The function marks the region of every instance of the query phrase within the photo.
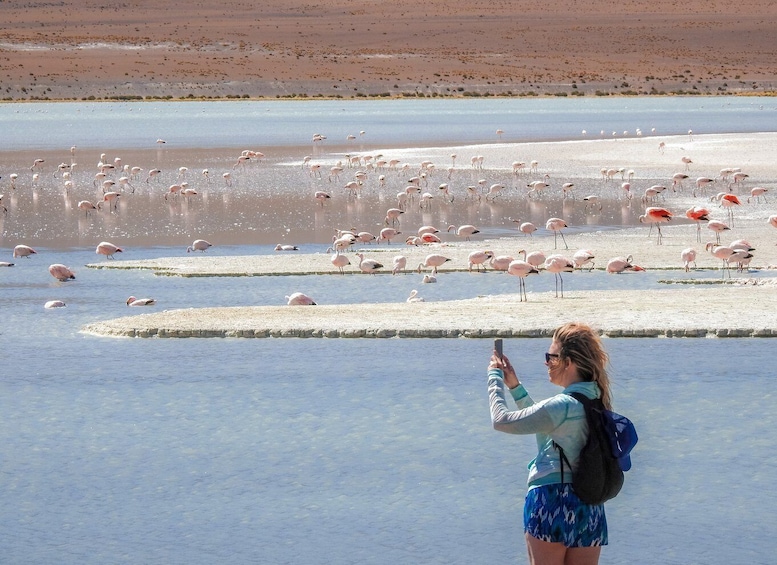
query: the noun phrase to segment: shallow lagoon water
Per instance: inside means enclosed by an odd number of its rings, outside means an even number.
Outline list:
[[[0,380],[2,505],[0,539],[4,563],[472,563],[526,560],[520,521],[528,461],[534,456],[533,438],[507,437],[490,429],[485,383],[490,342],[464,339],[107,339],[78,333],[86,322],[138,313],[123,303],[130,294],[157,297],[159,309],[197,306],[282,304],[284,295],[301,289],[324,303],[400,301],[415,287],[430,301],[515,291],[515,279],[499,274],[448,273],[438,285],[420,285],[418,276],[361,276],[198,278],[157,277],[148,271],[87,270],[83,265],[98,260],[93,247],[111,227],[109,214],[75,227],[71,241],[58,241],[47,221],[21,225],[20,234],[44,232],[38,255],[0,271],[2,376]],[[772,388],[774,352],[771,339],[606,339],[612,359],[616,407],[634,420],[641,435],[623,493],[608,505],[611,545],[603,551],[602,563],[772,563],[777,544],[766,526],[777,509],[769,470],[777,466]],[[535,398],[553,395],[541,361],[548,339],[511,340],[504,344]],[[651,272],[612,277],[596,271],[566,277],[566,292],[597,288],[660,288],[659,279],[688,276],[677,272]],[[155,245],[135,232],[123,258],[136,259],[182,254],[194,236],[177,215],[157,232],[181,230]],[[226,236],[209,254],[271,254],[271,244],[285,236],[282,228],[253,241],[251,225],[234,228],[235,245]],[[56,261],[75,268],[78,280],[59,284],[45,269]],[[541,275],[527,280],[528,294],[553,291],[553,278]],[[295,239],[306,251],[325,252],[327,237]],[[131,125],[146,139],[164,136],[142,120]],[[68,308],[44,311],[44,301],[63,298]],[[32,148],[47,146],[37,134],[26,142]],[[379,125],[360,119],[359,124],[371,135]],[[718,278],[717,271],[702,271],[693,277]],[[296,149],[280,149],[278,153],[297,159]],[[4,230],[3,249],[14,239]],[[24,118],[33,105],[19,106]],[[493,215],[501,222],[507,210]]]

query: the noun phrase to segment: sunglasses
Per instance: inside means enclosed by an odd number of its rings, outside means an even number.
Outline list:
[[[557,359],[561,356],[558,354],[554,354],[545,352],[545,361],[546,363],[550,363],[552,359]]]

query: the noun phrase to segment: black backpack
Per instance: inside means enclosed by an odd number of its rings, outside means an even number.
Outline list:
[[[579,499],[586,504],[600,504],[615,497],[621,490],[624,480],[623,472],[629,469],[631,465],[629,453],[638,440],[633,424],[625,417],[605,409],[601,399],[590,399],[581,393],[567,393],[583,404],[589,431],[586,442],[580,453],[577,470],[573,474],[572,487]],[[562,448],[554,442],[555,447],[560,451],[562,482],[564,478],[564,462],[571,470],[571,466]]]

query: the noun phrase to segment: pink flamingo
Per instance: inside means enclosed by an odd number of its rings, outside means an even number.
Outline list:
[[[721,221],[714,220],[710,220],[707,225],[708,228],[716,234],[716,243],[720,244],[720,233],[724,231],[730,230],[730,227],[725,223]]]
[[[402,255],[398,255],[393,258],[393,262],[392,275],[395,275],[400,272],[404,273],[407,263],[407,258]]]
[[[750,192],[750,197],[747,198],[747,202],[750,203],[751,199],[755,199],[757,204],[762,196],[765,202],[767,202],[766,196],[767,188],[761,187],[753,187]]]
[[[13,258],[24,257],[29,258],[30,255],[38,253],[34,249],[26,245],[21,244],[14,247],[13,253]]]
[[[559,298],[559,285],[561,289],[561,298],[563,298],[563,279],[560,273],[567,272],[573,272],[575,267],[574,263],[569,259],[559,254],[555,254],[548,257],[545,262],[545,269],[549,272],[554,273],[555,277],[556,293],[556,297]]]
[[[377,261],[369,259],[365,259],[363,253],[357,253],[356,256],[358,256],[360,260],[359,265],[360,270],[364,273],[371,274],[375,274],[379,270],[385,266]]]
[[[402,232],[390,227],[381,229],[378,241],[385,241],[390,244],[391,239],[402,233]]]
[[[485,263],[489,260],[493,258],[493,252],[488,250],[483,251],[474,251],[469,254],[468,259],[468,270],[471,272],[472,265],[476,266],[476,270],[480,273],[480,267],[482,264],[485,272]]]
[[[118,206],[118,202],[121,195],[121,193],[113,191],[104,193],[102,201],[98,202],[97,207],[98,210],[101,210],[103,204],[108,203],[109,207],[109,211],[117,210]]]
[[[344,274],[344,267],[351,264],[347,256],[339,253],[340,252],[335,252],[330,259],[331,263],[338,269],[341,274]]]
[[[49,266],[49,271],[52,276],[56,279],[63,282],[70,280],[75,280],[75,275],[73,271],[65,265],[61,264],[53,264]]]
[[[391,208],[387,210],[385,219],[384,221],[387,226],[392,225],[390,226],[400,225],[399,217],[405,212],[403,210],[396,208]]]
[[[525,278],[531,274],[538,274],[539,272],[535,267],[525,261],[519,260],[515,260],[510,263],[507,269],[508,274],[519,277],[519,293],[520,301],[523,302],[524,300],[528,302],[525,285]]]
[[[455,235],[466,238],[464,240],[470,241],[471,236],[480,232],[475,226],[471,225],[462,225],[457,228],[457,227],[453,225],[449,225],[447,231],[449,232],[454,231]]]
[[[777,215],[773,215],[768,218],[768,223],[773,227],[777,228]]]
[[[316,302],[310,297],[300,292],[296,292],[292,294],[284,297],[287,301],[287,305],[291,306],[300,305],[316,305]]]
[[[156,300],[152,298],[137,298],[134,296],[130,296],[126,302],[127,306],[133,307],[146,306],[150,306],[156,304]]]
[[[568,226],[564,220],[560,218],[553,217],[546,221],[546,230],[553,231],[554,235],[554,249],[557,249],[557,236],[560,234],[565,245],[565,249],[569,249],[567,243],[561,230],[567,228]]]
[[[731,278],[729,262],[732,256],[735,252],[735,250],[727,246],[718,245],[714,242],[708,242],[704,248],[715,257],[722,260],[722,264],[721,269],[723,273],[723,279],[727,271]]]
[[[123,252],[123,249],[109,242],[104,241],[98,244],[96,248],[96,254],[100,254],[104,255],[109,259],[114,259],[114,254],[116,253]]]
[[[720,205],[726,209],[729,222],[732,227],[733,225],[733,207],[741,205],[740,201],[736,195],[728,193],[720,193],[715,197],[720,203]]]
[[[323,191],[316,191],[314,195],[318,205],[320,205],[323,207],[325,201],[331,198],[331,197],[327,192]]]
[[[687,248],[681,251],[681,259],[683,262],[686,273],[690,271],[690,264],[693,263],[696,269],[696,259],[697,253],[695,249],[691,248]]]
[[[493,257],[489,262],[489,265],[493,270],[506,272],[508,269],[510,264],[515,260],[512,256],[503,255]]]
[[[658,245],[662,244],[662,236],[660,227],[660,223],[670,221],[673,215],[670,211],[664,208],[654,207],[649,207],[645,209],[645,214],[640,216],[639,219],[641,223],[648,222],[651,224],[651,231],[654,224],[656,225],[658,232],[658,236],[657,243]]]
[[[422,263],[419,263],[417,270],[420,273],[422,269],[432,267],[432,274],[437,274],[438,268],[447,262],[452,260],[451,259],[442,255],[438,254],[429,254]]]
[[[693,192],[693,196],[696,197],[696,191],[698,190],[703,192],[709,185],[714,183],[715,179],[707,177],[698,177],[695,182],[695,188]]]
[[[198,240],[194,240],[191,246],[187,247],[187,252],[199,251],[204,253],[208,249],[213,245],[206,240],[200,239],[196,239]]]
[[[66,307],[66,303],[64,301],[60,300],[50,300],[45,303],[44,306],[45,309],[63,308]]]
[[[98,208],[88,200],[83,200],[79,201],[77,206],[80,210],[84,210],[87,217],[88,217],[91,211]]]
[[[701,222],[705,222],[709,221],[709,210],[705,208],[699,206],[688,209],[685,213],[686,217],[697,224],[697,241],[701,243],[701,234],[700,230],[701,226]]]
[[[589,272],[593,269],[595,264],[593,260],[594,260],[595,256],[591,251],[585,249],[581,249],[574,253],[573,257],[573,261],[576,267],[582,270],[583,266],[590,263]]]
[[[521,220],[511,219],[511,221],[519,224],[519,231],[525,235],[531,236],[537,229],[533,223],[529,222],[521,222]]]
[[[606,268],[606,272],[612,274],[622,273],[628,271],[636,272],[639,271],[644,271],[645,269],[632,263],[633,260],[631,254],[626,257],[616,257],[609,260]]]

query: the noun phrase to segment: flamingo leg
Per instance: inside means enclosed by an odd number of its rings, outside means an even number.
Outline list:
[[[563,232],[559,232],[565,245],[565,249],[569,249],[567,242],[566,243],[565,238]]]

